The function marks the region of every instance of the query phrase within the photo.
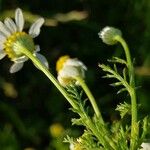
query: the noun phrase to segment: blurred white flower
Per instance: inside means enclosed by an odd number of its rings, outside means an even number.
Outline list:
[[[117,40],[114,38],[117,36],[122,36],[122,34],[120,30],[116,28],[112,27],[107,27],[109,26],[105,27],[98,33],[99,37],[100,38],[101,38],[104,43],[109,45],[113,45],[117,43]]]
[[[69,147],[70,149],[71,150],[84,150],[86,149],[82,148],[81,144],[77,142],[73,142],[75,143],[71,143]]]
[[[69,147],[71,149],[69,150],[74,150],[74,148],[75,148],[73,143],[71,143]]]
[[[14,73],[20,70],[23,66],[24,62],[28,60],[28,58],[19,51],[20,50],[16,48],[15,44],[18,42],[25,48],[29,50],[35,56],[44,64],[48,67],[48,63],[46,59],[43,55],[39,54],[40,49],[38,45],[36,46],[34,45],[33,38],[37,37],[39,35],[41,26],[42,26],[44,22],[44,18],[40,18],[34,22],[31,26],[29,30],[29,33],[27,33],[23,31],[24,23],[24,19],[22,11],[19,7],[15,12],[15,21],[14,21],[10,18],[6,18],[4,21],[4,23],[0,21],[0,59],[4,58],[7,55],[10,59],[10,60],[14,62],[14,63],[10,68],[10,73]]]
[[[141,145],[142,148],[139,150],[150,150],[150,143],[146,142],[143,142]]]
[[[80,61],[76,58],[73,58],[73,59],[68,56],[62,56],[62,58],[61,56],[57,62],[56,67],[56,68],[58,75],[58,80],[63,87],[64,85],[64,87],[68,85],[73,82],[78,85],[78,81],[76,81],[76,77],[84,78],[85,76],[85,70],[87,70],[86,66]]]

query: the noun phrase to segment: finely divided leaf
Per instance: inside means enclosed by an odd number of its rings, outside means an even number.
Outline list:
[[[120,112],[120,115],[122,119],[126,114],[131,114],[131,105],[125,102],[124,103],[120,103],[119,106],[118,104],[116,110]]]

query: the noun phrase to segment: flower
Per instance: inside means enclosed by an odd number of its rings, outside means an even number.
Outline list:
[[[58,137],[62,136],[62,135],[64,132],[65,131],[63,127],[60,123],[56,123],[52,124],[49,128],[49,130],[51,134],[54,138],[58,138]]]
[[[141,145],[142,148],[139,150],[150,150],[150,143],[148,143],[148,140],[147,142],[143,142]]]
[[[76,58],[70,58],[70,57],[66,55],[61,57],[60,57],[57,62],[56,64],[56,68],[58,75],[58,77],[57,77],[60,84],[65,87],[71,83],[74,82],[78,85],[78,81],[76,81],[76,77],[84,78],[85,76],[85,70],[87,70],[86,66],[80,61]]]
[[[69,145],[70,150],[85,150],[85,147],[84,149],[80,141],[79,140],[81,139],[77,139],[77,141],[70,143],[70,147]]]
[[[70,148],[69,146],[70,150],[84,150],[80,144],[78,143],[74,143],[76,144],[70,144]]]
[[[43,25],[44,21],[44,19],[42,18],[37,19],[31,26],[28,33],[27,33],[23,31],[24,23],[24,19],[22,11],[20,8],[17,8],[15,12],[15,21],[14,21],[10,18],[6,18],[4,21],[4,23],[0,21],[0,59],[4,58],[7,55],[10,60],[14,62],[12,66],[10,68],[10,73],[14,73],[20,70],[23,66],[24,62],[28,60],[28,57],[24,55],[20,50],[15,47],[15,44],[19,42],[22,46],[28,50],[41,61],[44,65],[48,67],[48,63],[46,59],[43,55],[39,54],[40,49],[38,45],[34,45],[33,38],[37,37],[39,35],[41,26]]]
[[[72,142],[69,147],[70,150],[74,150],[74,144]]]
[[[118,41],[114,38],[117,36],[122,36],[122,34],[120,30],[116,28],[112,27],[108,27],[108,26],[104,28],[103,27],[102,32],[101,30],[98,34],[100,39],[101,38],[104,43],[109,45],[113,45],[117,43]]]

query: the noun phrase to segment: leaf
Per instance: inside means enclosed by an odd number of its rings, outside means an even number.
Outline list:
[[[150,127],[149,124],[149,120],[147,119],[149,119],[147,115],[143,120],[143,124],[142,125],[143,131],[141,136],[141,140],[145,139],[145,137],[149,132]]]
[[[115,87],[117,86],[121,86],[123,84],[120,82],[116,82],[109,85]]]
[[[65,140],[62,142],[68,143],[73,143],[74,139],[71,137],[70,138],[68,134],[64,139]]]
[[[107,66],[103,64],[101,64],[97,65],[101,68],[102,68],[103,71],[110,72],[110,70],[112,70],[110,66]]]
[[[145,133],[148,129],[148,125],[149,127],[148,122],[148,116],[144,118],[143,121],[143,131],[145,131]]]
[[[124,80],[128,79],[125,77],[127,77],[126,73],[127,69],[125,67],[123,70],[123,76]]]
[[[101,78],[115,78],[115,76],[110,74],[106,74],[106,75]]]
[[[117,63],[123,64],[127,65],[127,62],[124,60],[117,57],[113,57],[112,59],[108,59],[108,62]]]
[[[70,108],[68,109],[75,113],[78,113],[78,109]]]
[[[125,88],[123,88],[121,89],[116,93],[119,94],[123,92],[128,90]]]
[[[116,106],[118,107],[114,110],[116,110],[120,112],[121,119],[122,118],[126,115],[129,114],[131,114],[131,105],[125,102],[124,103],[120,103],[120,104]]]
[[[114,64],[114,71],[117,72],[118,72],[116,64]]]
[[[83,119],[79,118],[81,119],[72,118],[74,119],[71,119],[72,125],[83,125]]]

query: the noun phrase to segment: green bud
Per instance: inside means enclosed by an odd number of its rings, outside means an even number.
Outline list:
[[[122,34],[120,30],[116,28],[112,27],[108,27],[108,26],[104,28],[103,27],[102,32],[101,30],[98,34],[99,36],[105,44],[112,45],[116,44],[118,41],[114,38],[117,36],[122,36]]]

